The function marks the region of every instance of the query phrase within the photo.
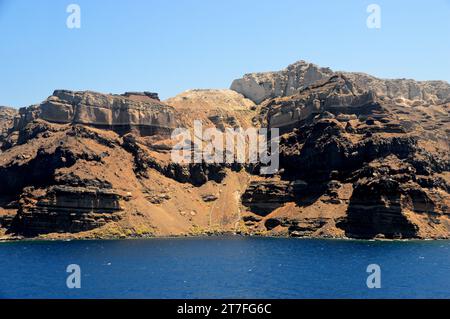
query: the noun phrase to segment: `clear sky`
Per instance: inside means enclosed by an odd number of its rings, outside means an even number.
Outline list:
[[[158,92],[163,99],[192,88],[228,88],[233,80],[248,72],[279,70],[300,59],[338,70],[361,71],[381,77],[414,78],[420,80],[442,79],[450,82],[450,0],[345,0],[340,1],[318,0],[129,0],[0,0],[0,105],[25,106],[40,102],[51,94],[54,89],[91,90],[108,93],[121,93],[129,90]],[[369,29],[366,24],[367,5],[375,3],[381,6],[381,29]],[[81,9],[81,29],[70,29],[66,27],[67,5],[77,3]]]

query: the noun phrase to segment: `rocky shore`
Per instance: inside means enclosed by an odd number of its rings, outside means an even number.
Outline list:
[[[232,82],[231,90],[191,90],[162,102],[155,92],[127,92],[120,95],[57,90],[42,103],[19,109],[0,107],[0,241],[21,238],[46,239],[119,238],[229,234],[326,238],[386,239],[450,239],[450,116],[450,85],[444,81],[384,80],[360,73],[339,72],[299,60],[282,71],[250,74]],[[184,127],[191,130],[194,120],[202,121],[204,127],[229,128],[278,128],[280,132],[280,170],[274,175],[259,175],[259,165],[202,163],[182,164],[171,162],[172,133],[175,128]]]

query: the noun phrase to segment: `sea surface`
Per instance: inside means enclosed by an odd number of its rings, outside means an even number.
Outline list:
[[[266,238],[196,238],[98,241],[14,242],[0,243],[0,298],[271,298],[450,298],[450,241],[410,241],[406,242],[314,240]],[[67,266],[72,264],[80,265],[80,282],[81,288],[68,289],[66,282],[71,273],[66,272]],[[380,288],[369,289],[366,282],[369,275],[366,268],[372,263],[380,266]]]

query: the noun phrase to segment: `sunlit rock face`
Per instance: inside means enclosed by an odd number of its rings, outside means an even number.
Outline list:
[[[373,91],[377,96],[393,99],[405,99],[411,103],[415,103],[436,104],[450,102],[449,98],[450,94],[450,86],[447,82],[441,81],[417,81],[409,79],[380,79],[364,73],[348,72],[335,72],[328,68],[324,68],[304,61],[300,61],[290,65],[286,69],[276,72],[254,73],[246,74],[241,79],[237,79],[231,84],[231,89],[258,103],[270,98],[289,96],[297,93],[309,86],[337,74],[342,74],[348,78],[353,84],[355,90],[361,93],[365,91]]]
[[[318,81],[329,77],[333,75],[333,71],[328,68],[321,68],[313,64],[302,61],[297,62],[297,63],[290,65],[285,69],[281,71],[275,72],[255,73],[247,74],[242,78],[232,82],[231,89],[239,93],[252,100],[256,103],[260,103],[266,99],[270,98],[293,95],[298,92],[298,90]]]
[[[108,129],[123,134],[133,131],[143,135],[152,135],[158,133],[169,132],[174,128],[175,124],[173,113],[173,108],[161,102],[157,99],[157,95],[130,92],[123,95],[114,95],[85,91],[80,92],[64,90],[56,90],[49,98],[40,104],[21,109],[20,116],[16,122],[18,128],[23,127],[32,120],[37,119],[41,119],[52,123],[67,124],[82,124],[104,129]]]

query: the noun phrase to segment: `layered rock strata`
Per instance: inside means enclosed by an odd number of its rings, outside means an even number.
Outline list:
[[[81,124],[103,129],[112,130],[122,135],[131,131],[146,136],[161,133],[170,133],[175,126],[173,108],[160,102],[157,94],[146,92],[142,93],[128,92],[123,95],[107,95],[89,91],[81,92],[62,90],[56,90],[48,99],[40,104],[20,109],[18,117],[14,126],[18,131],[32,121],[38,119],[53,123],[66,124]]]
[[[441,81],[383,80],[359,73],[337,72],[301,61],[280,72],[246,75],[232,84],[232,90],[191,90],[162,102],[154,92],[128,92],[118,95],[58,90],[44,102],[19,110],[0,108],[0,238],[99,238],[145,236],[194,235],[236,233],[248,235],[363,239],[450,238],[450,155],[449,84]],[[280,132],[279,169],[275,175],[259,175],[261,163],[177,163],[172,161],[171,152],[174,142],[169,136],[175,127],[183,127],[192,133],[194,120],[202,122],[204,128],[215,127],[222,131],[228,128],[278,128]]]
[[[449,102],[450,86],[446,81],[416,81],[409,79],[380,79],[367,74],[354,72],[335,72],[328,68],[323,68],[308,62],[300,61],[290,65],[285,70],[274,72],[244,74],[243,78],[233,81],[231,89],[258,103],[270,98],[280,97],[294,95],[298,93],[303,89],[320,81],[325,80],[336,74],[342,74],[350,79],[356,89],[362,91],[372,91],[379,96],[397,100],[404,99],[412,101],[418,101],[429,104],[437,104]]]

